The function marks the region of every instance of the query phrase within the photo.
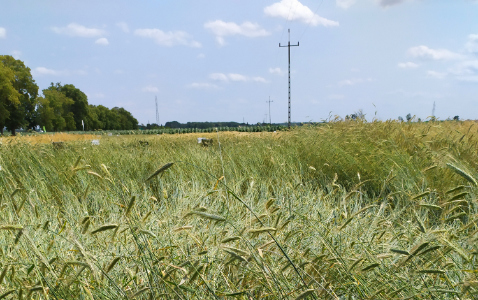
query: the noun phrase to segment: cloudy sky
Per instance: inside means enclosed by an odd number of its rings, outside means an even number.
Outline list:
[[[344,116],[362,109],[370,120],[374,117],[384,120],[410,114],[424,119],[431,115],[434,101],[438,118],[444,119],[458,115],[463,119],[478,119],[478,1],[470,0],[184,0],[144,0],[140,1],[118,0],[42,0],[3,0],[0,11],[0,54],[12,55],[29,66],[41,91],[52,82],[75,85],[87,94],[90,104],[123,107],[133,113],[140,123],[155,122],[155,96],[158,100],[160,123],[168,121],[233,121],[255,123],[268,118],[268,98],[272,99],[271,114],[273,122],[287,122],[287,48],[280,48],[278,44],[287,45],[289,27],[291,32],[291,43],[301,45],[291,48],[292,100],[292,121],[320,121],[334,115]]]

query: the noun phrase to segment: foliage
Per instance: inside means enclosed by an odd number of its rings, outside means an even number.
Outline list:
[[[8,117],[6,117],[5,124],[8,129],[11,130],[13,135],[15,134],[15,130],[22,127],[31,128],[35,125],[35,113],[36,99],[38,92],[38,88],[31,74],[30,68],[26,67],[22,61],[14,59],[12,56],[6,55],[0,55],[0,62],[7,68],[14,72],[15,78],[13,82],[13,87],[19,94],[18,98],[19,102],[2,100],[1,102],[6,103],[5,107],[8,112]]]
[[[3,134],[3,130],[10,115],[10,112],[8,111],[8,107],[14,107],[20,105],[19,99],[20,95],[18,91],[14,88],[15,76],[14,72],[0,61],[0,134]]]
[[[338,122],[317,126],[304,126],[274,133],[220,132],[220,150],[216,132],[192,135],[102,136],[100,145],[93,147],[89,141],[68,142],[60,149],[48,144],[31,146],[19,137],[0,139],[0,218],[0,293],[33,294],[43,299],[221,299],[234,297],[240,299],[473,299],[478,292],[478,280],[476,271],[478,203],[476,199],[478,167],[477,127],[473,121],[425,123],[388,121],[368,123],[358,119],[354,122]],[[195,137],[216,138],[212,147],[199,147]]]
[[[45,127],[47,131],[52,131],[75,130],[76,126],[74,118],[74,114],[70,109],[74,102],[74,100],[66,96],[66,95],[54,88],[50,87],[49,89],[43,90],[44,97],[39,97],[37,110],[38,112],[38,123]]]
[[[165,127],[177,129],[178,128],[190,128],[205,129],[219,127],[236,127],[245,126],[247,125],[243,123],[231,122],[194,122],[180,123],[176,121],[172,121],[170,122],[166,122]]]

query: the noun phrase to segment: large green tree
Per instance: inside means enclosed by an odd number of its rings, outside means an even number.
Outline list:
[[[54,88],[50,87],[50,88],[43,90],[44,97],[39,97],[37,110],[38,114],[38,124],[43,127],[48,131],[76,130],[76,124],[74,120],[74,116],[71,111],[71,107],[75,102]]]
[[[60,88],[60,91],[67,97],[73,100],[74,102],[71,107],[71,112],[73,113],[77,131],[78,130],[83,130],[82,121],[86,121],[88,114],[88,102],[86,94],[72,84],[66,84]]]
[[[18,92],[18,101],[10,101],[0,100],[0,102],[6,103],[4,109],[9,112],[5,122],[6,127],[15,135],[15,130],[22,127],[31,128],[35,127],[35,116],[36,100],[38,93],[38,88],[31,74],[31,69],[25,66],[23,62],[15,59],[11,56],[7,55],[0,55],[0,61],[4,67],[9,68],[14,74],[13,88]]]
[[[15,75],[13,71],[5,66],[1,61],[0,63],[0,135],[3,135],[3,130],[6,124],[7,119],[9,118],[10,114],[7,108],[12,105],[20,105],[19,98],[20,94],[16,91],[14,87]]]

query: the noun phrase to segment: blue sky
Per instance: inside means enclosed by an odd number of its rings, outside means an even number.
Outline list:
[[[155,95],[158,99],[160,121],[233,121],[255,123],[268,119],[268,101],[270,96],[272,122],[287,122],[287,48],[279,48],[279,43],[287,45],[289,27],[291,31],[291,43],[301,45],[291,49],[292,73],[292,121],[320,121],[336,114],[342,117],[362,109],[368,118],[393,119],[410,113],[424,119],[431,115],[434,101],[436,105],[435,115],[442,120],[459,114],[461,119],[478,119],[478,0],[228,0],[191,1],[61,0],[2,0],[0,12],[0,54],[9,54],[25,62],[31,69],[40,90],[46,88],[51,82],[74,85],[86,93],[90,104],[123,107],[133,113],[140,123],[155,122]]]

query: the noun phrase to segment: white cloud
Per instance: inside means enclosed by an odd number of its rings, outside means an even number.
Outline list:
[[[269,16],[274,17],[279,17],[291,21],[299,21],[312,26],[316,26],[321,25],[326,27],[339,26],[338,22],[326,19],[316,14],[308,7],[304,5],[297,0],[280,0],[282,1],[273,4],[264,8],[264,13]]]
[[[228,73],[228,78],[232,81],[247,81],[248,79],[249,78],[245,76],[240,74],[234,73],[230,73],[229,75]]]
[[[137,29],[134,33],[135,35],[147,38],[153,39],[156,43],[160,45],[169,47],[177,45],[181,45],[198,48],[202,45],[198,42],[193,40],[191,36],[187,33],[183,31],[173,31],[165,32],[159,29]]]
[[[75,23],[71,23],[65,27],[53,27],[51,28],[54,32],[58,34],[62,34],[75,37],[85,37],[89,38],[94,37],[98,37],[104,35],[106,32],[103,30],[95,28],[88,28],[82,25],[80,25]]]
[[[250,78],[253,79],[251,80],[255,82],[266,83],[268,82],[265,78],[261,77],[257,76],[259,77],[254,77]]]
[[[196,82],[189,85],[188,84],[188,88],[201,89],[217,89],[220,88],[216,85],[209,83],[196,83]]]
[[[278,67],[274,68],[269,68],[269,73],[273,74],[282,75],[286,72],[284,71],[283,71]]]
[[[400,4],[406,1],[407,0],[377,0],[380,6],[385,7],[391,6],[395,5]]]
[[[356,0],[336,0],[336,5],[342,8],[347,9],[350,7],[355,4]]]
[[[144,92],[150,92],[154,93],[159,92],[159,89],[156,87],[149,85],[150,86],[143,87],[142,90]]]
[[[453,74],[458,76],[477,75],[478,75],[478,60],[471,60],[473,61],[468,61],[462,62],[456,65],[448,70]]]
[[[6,29],[2,27],[0,27],[0,38],[6,38]]]
[[[468,52],[473,53],[477,53],[478,55],[478,34],[472,34],[468,36],[468,40],[466,44],[465,43],[465,48]]]
[[[209,78],[213,80],[222,81],[228,81],[228,79],[227,75],[226,75],[222,73],[213,73],[209,75]]]
[[[457,53],[452,52],[446,49],[432,49],[426,46],[420,45],[422,46],[413,47],[408,50],[408,54],[413,57],[422,59],[435,60],[450,60],[463,58],[463,56]]]
[[[95,44],[104,45],[109,45],[109,41],[105,38],[100,38],[96,40],[95,43]]]
[[[36,75],[59,75],[63,72],[61,71],[59,71],[51,69],[50,69],[43,67],[37,67],[31,72],[34,73]]]
[[[447,73],[432,71],[428,71],[427,74],[428,77],[430,77],[438,79],[442,79],[446,77]]]
[[[16,59],[20,59],[21,53],[22,55],[21,51],[17,50],[15,50],[11,52],[12,56]]]
[[[209,75],[210,79],[218,81],[227,82],[231,81],[234,82],[247,82],[251,81],[255,82],[266,83],[268,82],[265,78],[257,76],[253,77],[246,76],[241,74],[233,73],[226,74],[222,73],[213,73]]]
[[[124,33],[129,33],[130,31],[128,24],[124,22],[119,22],[115,24],[117,25],[116,26],[120,28]]]
[[[415,63],[411,62],[406,62],[404,63],[398,63],[398,67],[404,69],[413,69],[418,67],[419,65]]]
[[[204,28],[210,30],[216,37],[217,42],[221,45],[225,44],[224,38],[227,36],[240,35],[251,38],[256,37],[260,37],[269,35],[270,33],[264,29],[258,24],[249,22],[245,22],[240,25],[233,22],[225,22],[221,20],[216,20],[204,24]]]
[[[348,79],[340,81],[338,84],[340,86],[350,86],[362,83],[368,82],[372,82],[374,80],[370,78],[351,78],[353,79]]]
[[[88,73],[84,70],[72,70],[74,71],[66,70],[57,70],[51,69],[44,67],[38,67],[32,70],[32,75],[39,76],[49,75],[56,76],[61,76],[80,75],[87,75]]]

